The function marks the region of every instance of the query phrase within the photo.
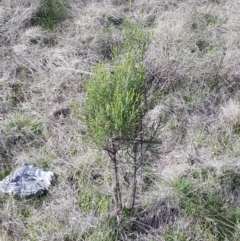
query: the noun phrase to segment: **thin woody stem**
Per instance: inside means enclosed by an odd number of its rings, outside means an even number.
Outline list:
[[[119,218],[122,210],[122,200],[120,186],[119,179],[118,166],[117,153],[117,149],[113,141],[112,145],[112,149],[110,150],[106,150],[113,163],[113,187],[114,199],[116,211],[116,217]]]

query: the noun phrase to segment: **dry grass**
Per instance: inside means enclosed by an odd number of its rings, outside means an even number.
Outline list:
[[[238,0],[199,1],[188,0],[182,1],[172,0],[158,1],[134,0],[130,9],[128,1],[85,1],[69,0],[67,9],[69,16],[57,25],[53,31],[34,25],[32,21],[42,1],[25,1],[3,0],[0,4],[0,159],[1,177],[25,162],[40,166],[57,174],[58,179],[46,196],[38,199],[22,200],[0,194],[0,241],[91,240],[98,236],[104,240],[110,240],[113,236],[104,236],[99,227],[106,231],[111,225],[104,221],[111,213],[111,177],[107,156],[94,150],[84,142],[86,134],[81,122],[81,104],[84,99],[84,85],[88,80],[93,67],[100,62],[111,61],[111,47],[120,43],[123,35],[123,20],[130,17],[135,24],[142,23],[147,31],[153,32],[153,37],[145,58],[146,67],[148,71],[146,81],[153,82],[154,100],[155,106],[151,106],[146,120],[148,124],[161,116],[163,124],[157,135],[163,142],[145,157],[151,165],[142,170],[142,174],[138,180],[139,184],[137,203],[148,210],[152,203],[158,203],[167,196],[175,196],[166,183],[171,181],[184,170],[192,165],[197,168],[207,165],[221,166],[237,164],[240,148],[240,109],[239,105],[240,75],[240,39],[240,4]],[[133,240],[177,240],[166,238],[165,233],[169,233],[169,228],[165,223],[151,233],[137,233],[130,235]],[[121,171],[124,203],[129,203],[126,165],[122,164]],[[177,236],[179,240],[187,217],[180,215],[175,227],[179,232]],[[42,123],[40,132],[34,130],[36,122]],[[184,231],[190,238],[191,228],[188,224]],[[172,199],[171,206],[178,203],[177,199]],[[86,237],[88,230],[91,235]]]

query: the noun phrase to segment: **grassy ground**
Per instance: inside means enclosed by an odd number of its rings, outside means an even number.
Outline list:
[[[220,240],[240,240],[239,188],[240,178],[239,162],[240,138],[240,74],[239,70],[240,52],[240,4],[238,0],[198,1],[190,0],[140,1],[96,0],[87,1],[71,0],[34,1],[26,0],[1,0],[0,6],[0,180],[23,163],[33,164],[56,173],[58,179],[45,196],[33,199],[20,199],[0,193],[0,241],[91,240],[139,240],[146,241],[159,240],[176,241],[199,240],[207,241]],[[151,82],[154,90],[154,104],[150,107],[145,119],[146,127],[161,117],[162,124],[157,133],[160,142],[146,157],[146,165],[141,170],[141,174],[138,178],[137,209],[137,216],[131,223],[129,219],[122,220],[124,229],[118,230],[112,216],[113,212],[110,162],[106,154],[93,149],[85,141],[87,134],[81,120],[82,104],[85,97],[85,85],[92,74],[92,69],[99,63],[111,63],[111,47],[120,44],[123,37],[123,22],[129,17],[134,24],[141,24],[152,38],[144,59],[147,70],[146,81]],[[120,169],[124,204],[129,205],[129,176],[128,167],[124,162]]]

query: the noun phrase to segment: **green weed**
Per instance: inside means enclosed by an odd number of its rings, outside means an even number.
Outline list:
[[[30,69],[24,66],[21,65],[17,67],[16,70],[16,75],[19,79],[23,80],[27,80],[32,79],[30,80],[34,79],[32,77],[32,73]]]
[[[9,117],[6,121],[5,126],[5,130],[8,132],[15,131],[19,131],[26,135],[30,134],[31,135],[39,135],[42,133],[43,129],[43,124],[40,120],[35,117],[30,116],[22,114],[16,114],[14,115]]]
[[[212,167],[211,169],[204,169],[198,172],[196,171],[188,173],[188,175],[183,175],[180,179],[173,183],[173,187],[178,193],[180,200],[180,207],[188,216],[194,220],[193,228],[199,229],[200,234],[208,240],[218,240],[220,241],[231,240],[237,230],[238,230],[237,225],[240,219],[240,210],[227,204],[225,199],[226,193],[224,193],[226,183],[220,182],[222,180],[221,176],[217,176],[215,171]],[[230,178],[230,184],[233,186],[240,180],[239,175],[230,175],[234,178]]]
[[[119,231],[118,224],[115,218],[110,216],[111,217],[107,217],[100,221],[99,222],[96,227],[92,228],[85,233],[81,238],[81,240],[88,241],[97,241],[95,240],[102,241],[116,241],[120,240],[120,235]]]
[[[10,174],[10,170],[8,169],[2,169],[4,170],[0,170],[0,180],[4,179],[4,178]]]
[[[233,128],[233,133],[239,136],[240,136],[240,123],[238,123],[234,125]]]
[[[168,241],[185,241],[189,240],[184,232],[176,230],[172,230],[168,232],[164,235],[165,240]]]
[[[96,213],[102,213],[107,212],[112,203],[112,198],[107,196],[105,197],[98,194],[92,190],[88,190],[84,193],[79,193],[77,201],[81,209],[84,213],[88,213],[92,210],[95,210]]]
[[[20,103],[25,101],[26,96],[25,95],[24,87],[22,83],[12,83],[14,84],[10,84],[11,90],[11,92],[10,99],[13,105],[16,106]]]
[[[109,211],[112,206],[113,201],[111,196],[104,195],[98,191],[98,187],[96,183],[96,185],[94,185],[95,180],[99,178],[101,174],[90,174],[91,177],[87,177],[86,173],[82,173],[81,171],[77,171],[76,176],[80,185],[85,187],[82,190],[81,187],[77,198],[77,202],[82,211],[87,215],[90,211],[95,210],[94,211],[96,215],[100,215],[102,213]]]

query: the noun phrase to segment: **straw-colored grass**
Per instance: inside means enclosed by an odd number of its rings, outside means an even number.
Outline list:
[[[23,200],[0,193],[0,241],[27,241],[133,240],[196,240],[240,240],[239,222],[235,222],[238,214],[239,198],[238,166],[240,151],[240,104],[240,65],[240,4],[238,0],[199,1],[189,0],[182,1],[176,0],[102,1],[54,0],[65,16],[40,14],[45,1],[1,0],[0,6],[0,177],[4,178],[7,174],[25,162],[53,171],[59,177],[44,197]],[[126,210],[125,217],[118,228],[112,219],[113,213],[111,171],[111,163],[104,153],[95,150],[86,142],[87,134],[81,118],[82,106],[85,96],[85,86],[89,79],[95,66],[102,63],[111,64],[111,47],[121,44],[123,36],[123,21],[129,19],[135,24],[141,24],[152,39],[144,58],[144,63],[147,71],[146,82],[151,84],[153,102],[144,120],[144,124],[149,127],[160,118],[161,124],[156,133],[158,144],[153,146],[145,154],[146,165],[142,167],[138,180],[136,215],[130,218]],[[120,179],[124,205],[128,206],[130,202],[128,195],[131,179],[127,164],[123,163],[120,168]],[[220,204],[226,208],[219,213],[226,216],[231,224],[224,227],[226,232],[215,233],[221,220],[214,220],[214,205]],[[182,176],[186,169],[193,168],[202,175],[201,169],[209,166],[216,168],[207,179],[195,179],[191,174]],[[190,210],[192,203],[200,214],[201,219]],[[50,27],[41,19],[51,17]],[[179,175],[180,181],[172,187],[172,183]],[[216,182],[216,190],[224,189],[215,194],[214,187]],[[166,219],[161,219],[157,214],[163,215]],[[211,195],[212,199],[207,198],[203,195]],[[206,206],[200,203],[207,200]],[[234,171],[235,179],[231,180]],[[228,171],[224,172],[226,164]],[[234,183],[234,189],[229,187]],[[202,218],[206,214],[208,219]]]

